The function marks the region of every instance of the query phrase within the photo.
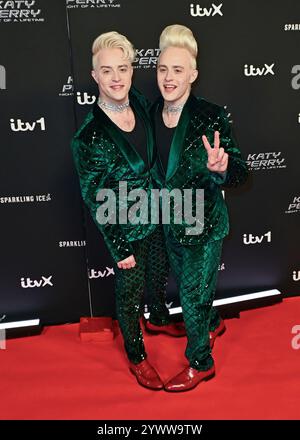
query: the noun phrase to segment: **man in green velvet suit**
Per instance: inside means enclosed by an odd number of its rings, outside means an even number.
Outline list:
[[[179,24],[166,27],[160,37],[160,55],[157,68],[157,81],[162,96],[153,106],[153,118],[155,125],[157,144],[165,181],[164,187],[171,191],[175,189],[192,189],[195,196],[197,189],[204,189],[204,221],[199,219],[202,232],[198,234],[187,234],[185,221],[179,224],[174,221],[169,225],[164,225],[168,252],[172,270],[177,280],[188,340],[186,351],[189,366],[167,383],[165,389],[172,392],[191,390],[200,382],[214,376],[215,370],[211,350],[215,338],[225,330],[225,325],[212,305],[214,297],[221,254],[222,240],[228,233],[229,228],[226,204],[222,196],[221,187],[232,187],[243,183],[247,176],[246,166],[232,135],[231,124],[224,108],[200,98],[196,98],[191,92],[191,86],[197,77],[198,72],[196,68],[197,44],[191,30]],[[196,197],[194,197],[193,212],[196,212]]]
[[[152,223],[141,215],[137,222],[128,222],[130,209],[134,208],[134,201],[123,197],[124,193],[144,192],[147,201],[151,200],[150,193],[159,178],[157,163],[157,155],[154,146],[153,132],[145,98],[131,87],[133,70],[132,65],[135,55],[133,47],[126,37],[116,32],[109,32],[99,36],[93,43],[93,68],[92,75],[99,87],[99,99],[73,138],[72,145],[74,158],[80,181],[82,195],[98,228],[102,234],[115,263],[116,285],[116,311],[130,365],[130,369],[141,385],[154,390],[163,389],[163,384],[158,374],[147,360],[140,323],[144,283],[149,291],[149,301],[150,320],[147,324],[148,330],[166,333],[173,336],[181,336],[186,333],[183,328],[169,322],[169,314],[165,304],[165,292],[169,267],[161,227],[156,223]]]

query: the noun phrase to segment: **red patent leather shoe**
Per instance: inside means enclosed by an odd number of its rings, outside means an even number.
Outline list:
[[[194,388],[202,381],[206,381],[212,378],[215,374],[215,368],[213,365],[209,370],[205,371],[199,371],[191,367],[187,367],[181,372],[166,383],[164,387],[166,391],[171,392],[181,392],[190,390]]]
[[[225,324],[223,320],[221,320],[219,325],[214,331],[210,331],[209,333],[210,343],[210,347],[213,348],[215,341],[217,337],[222,335],[225,332],[226,328]]]
[[[181,337],[186,336],[186,332],[185,328],[184,323],[177,322],[173,322],[166,325],[160,326],[155,325],[150,322],[146,320],[144,320],[144,327],[147,332],[154,334],[166,334],[170,336],[177,337]]]
[[[159,390],[163,389],[163,383],[160,378],[156,371],[146,359],[138,364],[129,363],[129,367],[131,372],[135,375],[137,380],[139,384],[147,388],[154,390]]]

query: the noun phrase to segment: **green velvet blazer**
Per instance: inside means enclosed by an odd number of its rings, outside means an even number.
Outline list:
[[[133,241],[139,240],[149,235],[158,225],[150,222],[143,224],[121,224],[117,220],[117,224],[100,224],[97,219],[97,210],[104,201],[97,201],[97,192],[104,188],[112,189],[116,195],[116,214],[118,219],[119,205],[119,181],[127,182],[127,192],[136,189],[143,189],[151,200],[150,195],[152,188],[159,188],[156,181],[160,178],[157,161],[157,155],[154,141],[152,124],[148,111],[149,104],[144,97],[132,88],[130,92],[130,104],[137,115],[141,118],[146,130],[148,163],[145,163],[134,147],[127,140],[119,129],[97,105],[89,112],[85,120],[73,138],[71,145],[74,159],[79,178],[82,196],[84,201],[88,207],[92,217],[98,227],[113,258],[117,262],[122,260],[134,253],[132,245]]]
[[[193,212],[195,213],[195,204],[196,200],[195,189],[204,189],[204,220],[202,233],[197,235],[189,235],[186,228],[191,226],[183,221],[182,224],[175,224],[172,216],[170,227],[176,240],[185,245],[195,245],[224,238],[229,233],[229,224],[227,208],[221,191],[222,187],[228,188],[237,186],[245,182],[248,174],[246,164],[232,134],[232,127],[224,108],[209,102],[202,98],[196,98],[191,93],[182,111],[182,112],[174,134],[170,150],[166,175],[161,174],[162,186],[171,191],[176,188],[181,190],[193,188]],[[209,171],[207,167],[207,153],[202,140],[202,135],[206,135],[210,144],[213,145],[214,139],[214,133],[217,129],[220,133],[220,145],[229,154],[228,171],[223,175]],[[151,112],[153,124],[156,118],[156,112],[162,112],[163,102],[160,97],[152,107]]]

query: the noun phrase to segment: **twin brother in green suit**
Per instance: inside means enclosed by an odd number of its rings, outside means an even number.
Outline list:
[[[220,186],[229,187],[243,183],[247,175],[246,166],[232,136],[231,125],[223,108],[191,95],[191,85],[197,77],[196,62],[197,44],[190,30],[183,26],[175,25],[165,28],[160,40],[161,53],[158,63],[158,84],[162,97],[152,107],[150,116],[148,103],[144,97],[131,87],[133,51],[131,43],[116,31],[100,35],[93,44],[93,76],[99,87],[99,100],[73,138],[72,146],[74,158],[80,181],[82,195],[98,227],[115,262],[116,282],[116,310],[131,371],[141,385],[154,390],[184,391],[215,375],[211,349],[215,337],[225,329],[224,324],[212,307],[221,253],[222,239],[228,234],[228,215]],[[177,280],[188,342],[186,352],[189,365],[177,376],[164,384],[156,371],[147,360],[140,323],[142,311],[143,291],[145,283],[149,294],[150,321],[144,324],[149,331],[177,336],[185,335],[185,329],[178,324],[170,322],[169,313],[165,305],[165,295],[169,263]],[[120,183],[126,184],[126,192],[142,190],[151,219],[162,219],[158,205],[153,203],[152,190],[191,189],[195,197],[196,189],[204,189],[204,221],[201,235],[186,234],[186,223],[177,224],[172,215],[169,225],[146,221],[142,214],[137,222],[124,222],[119,219],[123,201],[120,196]],[[104,190],[112,190],[115,195],[113,206],[106,204],[110,194]],[[196,200],[193,196],[192,211],[197,213]],[[128,214],[135,205],[129,202]],[[107,208],[106,223],[102,215]]]

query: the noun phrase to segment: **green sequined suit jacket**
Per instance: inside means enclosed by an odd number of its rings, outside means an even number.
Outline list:
[[[182,112],[174,134],[170,150],[168,164],[163,186],[170,191],[176,188],[181,189],[193,189],[193,213],[195,213],[196,198],[194,193],[196,189],[204,189],[204,224],[202,233],[195,235],[190,235],[185,232],[188,225],[183,220],[182,224],[175,224],[171,217],[171,229],[176,240],[185,245],[202,244],[224,238],[229,233],[229,224],[227,208],[222,193],[222,187],[227,188],[234,187],[245,182],[248,174],[247,168],[232,134],[232,127],[224,108],[209,102],[202,98],[196,98],[191,93],[182,111]],[[202,135],[206,135],[210,144],[213,145],[214,139],[214,133],[217,129],[220,133],[220,146],[228,153],[229,157],[227,172],[223,175],[209,171],[207,167],[207,153],[202,140]],[[152,106],[151,113],[154,122],[157,112],[162,111],[163,103],[161,98]]]
[[[141,118],[146,130],[148,164],[146,164],[136,150],[127,140],[118,128],[96,104],[74,136],[71,144],[75,163],[79,178],[82,196],[84,201],[88,207],[92,217],[98,227],[113,258],[117,262],[122,260],[134,253],[131,242],[142,239],[150,234],[158,226],[149,222],[145,224],[120,224],[117,217],[117,224],[100,224],[97,219],[97,210],[104,201],[97,201],[97,192],[103,188],[113,190],[116,196],[116,210],[117,216],[119,211],[119,181],[126,182],[128,192],[135,189],[143,189],[149,196],[152,188],[158,188],[156,181],[159,177],[156,152],[151,121],[148,111],[148,103],[144,97],[132,88],[130,92],[130,104],[136,114]]]

